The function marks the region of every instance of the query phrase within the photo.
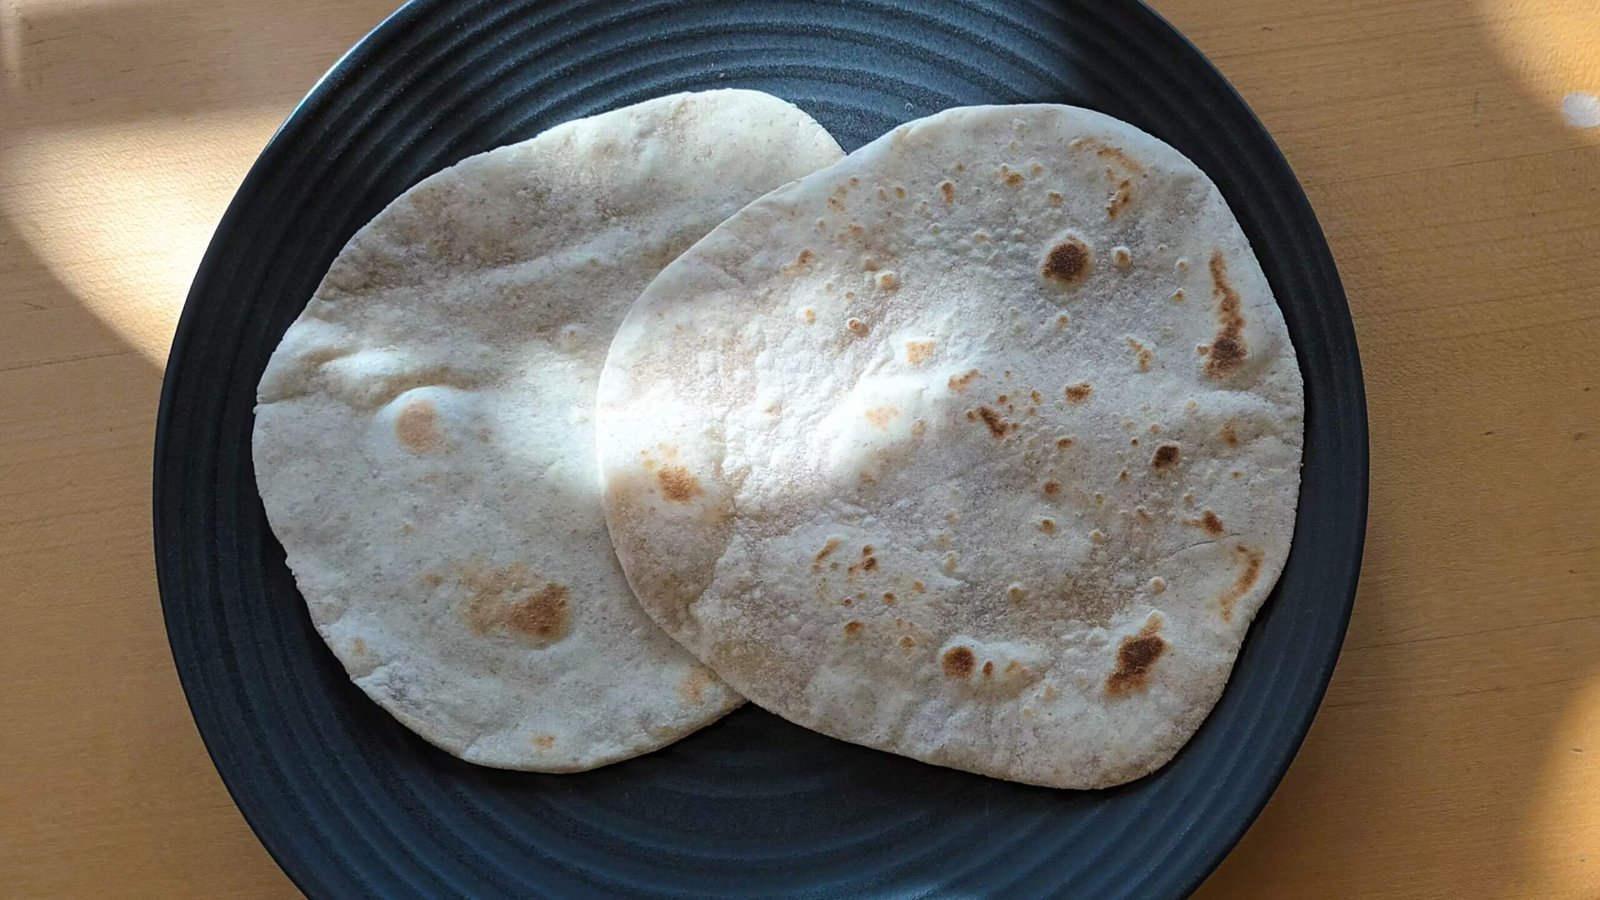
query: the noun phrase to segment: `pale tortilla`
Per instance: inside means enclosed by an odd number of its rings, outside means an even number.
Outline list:
[[[274,355],[260,383],[254,444],[257,480],[267,512],[319,631],[361,689],[418,734],[465,760],[490,766],[556,772],[583,770],[658,748],[724,715],[741,700],[652,623],[634,601],[612,554],[599,505],[591,400],[608,342],[630,303],[662,267],[744,203],[842,156],[834,140],[800,109],[757,91],[716,91],[667,97],[557,127],[529,141],[474,156],[408,190],[351,240]]]
[[[1249,623],[1277,579],[1290,547],[1304,425],[1301,381],[1284,321],[1245,237],[1211,180],[1173,148],[1125,123],[1083,109],[1040,105],[954,109],[898,128],[837,164],[754,202],[682,256],[649,287],[619,329],[600,382],[598,418],[606,512],[620,559],[639,597],[656,620],[749,699],[795,722],[837,737],[939,764],[1040,785],[1085,788],[1123,783],[1162,766],[1194,732],[1219,697]]]

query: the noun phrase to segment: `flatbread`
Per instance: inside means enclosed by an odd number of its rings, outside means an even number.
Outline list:
[[[953,109],[900,127],[845,159],[749,205],[664,270],[622,322],[600,381],[598,416],[605,509],[619,557],[638,596],[657,621],[754,703],[829,735],[938,764],[1040,785],[1085,788],[1123,783],[1162,766],[1194,732],[1219,697],[1249,623],[1277,579],[1291,543],[1303,430],[1302,384],[1283,319],[1248,242],[1211,180],[1174,149],[1128,124],[1080,108],[1041,105]]]
[[[613,329],[642,288],[669,261],[747,201],[843,155],[831,137],[799,109],[760,92],[718,91],[667,97],[556,127],[528,141],[469,158],[408,190],[353,237],[275,353],[260,382],[253,454],[261,497],[319,632],[361,688],[416,733],[465,760],[490,766],[556,772],[582,770],[658,748],[724,715],[742,701],[649,621],[633,599],[612,554],[599,505],[592,420],[592,394]]]

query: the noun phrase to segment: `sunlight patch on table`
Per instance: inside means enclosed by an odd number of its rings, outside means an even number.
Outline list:
[[[1571,695],[1566,711],[1554,729],[1542,759],[1528,761],[1543,768],[1528,807],[1523,832],[1523,883],[1517,887],[1531,897],[1600,897],[1600,844],[1593,839],[1600,825],[1600,741],[1600,673]]]
[[[1600,143],[1600,128],[1573,126],[1571,97],[1600,94],[1600,17],[1591,3],[1568,0],[1477,0],[1484,17],[1485,30],[1498,50],[1508,71],[1522,84],[1532,101],[1547,107],[1541,111],[1569,128],[1569,134],[1581,141]]]
[[[208,114],[151,119],[56,131],[33,131],[22,144],[0,143],[0,210],[33,253],[75,297],[59,300],[80,302],[149,360],[163,362],[186,294],[210,236],[249,165],[281,120],[281,110],[247,109]]]

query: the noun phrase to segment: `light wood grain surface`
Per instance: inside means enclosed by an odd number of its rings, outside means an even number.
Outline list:
[[[1350,295],[1368,379],[1374,481],[1365,571],[1349,638],[1325,704],[1291,772],[1258,822],[1201,893],[1208,897],[1600,897],[1600,357],[1600,129],[1568,125],[1562,108],[1570,93],[1600,94],[1600,8],[1594,0],[1158,0],[1157,6],[1220,65],[1276,135],[1322,218]],[[7,896],[280,897],[295,891],[257,843],[219,782],[189,718],[165,642],[153,572],[149,522],[150,455],[161,368],[182,298],[215,222],[256,153],[312,81],[393,5],[390,0],[0,0],[0,894]]]

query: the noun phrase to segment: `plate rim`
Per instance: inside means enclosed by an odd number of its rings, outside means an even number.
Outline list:
[[[240,182],[212,234],[186,296],[163,371],[152,456],[152,536],[158,590],[169,651],[190,712],[190,720],[232,802],[280,870],[298,889],[312,897],[317,887],[301,867],[305,863],[265,821],[264,811],[247,802],[243,782],[251,776],[224,764],[220,732],[208,733],[200,724],[201,673],[181,658],[178,647],[184,615],[177,602],[180,563],[166,561],[176,551],[162,537],[168,526],[162,500],[172,489],[166,469],[170,434],[176,417],[177,374],[190,356],[206,285],[215,277],[223,250],[257,198],[272,169],[322,106],[361,68],[418,19],[450,5],[448,0],[408,0],[375,24],[315,80],[276,128]],[[1197,889],[1234,849],[1274,795],[1302,747],[1329,688],[1347,635],[1362,572],[1370,504],[1370,431],[1364,373],[1348,298],[1325,232],[1298,176],[1267,128],[1236,87],[1187,35],[1143,0],[1126,0],[1126,4],[1167,38],[1180,44],[1193,61],[1210,72],[1226,96],[1222,98],[1239,110],[1293,183],[1294,190],[1285,198],[1291,218],[1307,223],[1314,233],[1319,279],[1327,279],[1330,295],[1318,297],[1316,306],[1337,301],[1336,331],[1350,349],[1347,397],[1353,404],[1355,483],[1349,485],[1356,527],[1338,557],[1349,568],[1345,583],[1325,593],[1322,603],[1338,602],[1337,634],[1314,667],[1314,700],[1295,712],[1294,739],[1258,778],[1261,789],[1244,815],[1186,882],[1185,895]]]

